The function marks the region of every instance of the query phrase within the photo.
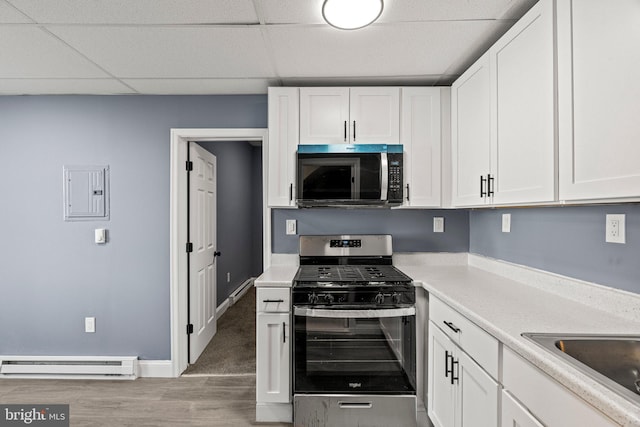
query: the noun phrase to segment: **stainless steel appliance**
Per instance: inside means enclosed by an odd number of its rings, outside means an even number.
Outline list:
[[[410,426],[416,426],[415,291],[412,280],[392,265],[392,248],[391,235],[348,235],[344,236],[300,236],[300,266],[293,283],[292,294],[294,323],[293,378],[294,402],[294,426]]]
[[[299,145],[297,152],[297,204],[302,207],[323,206],[351,206],[384,207],[400,205],[403,200],[403,145],[369,144],[348,145],[344,144],[330,144],[328,145]]]

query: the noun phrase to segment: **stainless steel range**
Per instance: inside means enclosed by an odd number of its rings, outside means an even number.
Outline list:
[[[344,235],[340,236],[300,236],[300,267],[294,280],[292,291],[294,323],[294,426],[416,426],[415,291],[411,279],[392,265],[392,240],[390,235]]]

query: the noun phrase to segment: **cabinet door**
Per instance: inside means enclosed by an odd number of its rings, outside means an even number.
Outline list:
[[[400,140],[400,89],[396,87],[364,87],[350,89],[350,121],[349,125],[350,141],[354,143],[379,144],[398,144]]]
[[[457,206],[466,206],[481,205],[486,202],[486,197],[481,197],[481,178],[485,179],[490,170],[490,79],[488,55],[486,53],[453,83],[451,90],[452,186],[452,205]],[[483,191],[487,191],[485,182]]]
[[[300,144],[327,144],[338,143],[342,144],[349,143],[349,88],[300,88]]]
[[[268,206],[273,207],[287,207],[295,205],[294,195],[295,191],[294,185],[296,172],[296,152],[298,141],[298,131],[299,111],[298,88],[269,88],[268,99],[268,119],[269,139],[267,147],[268,165]]]
[[[555,162],[554,33],[553,0],[541,0],[501,38],[490,48],[492,90],[491,94],[492,108],[495,116],[492,120],[492,186],[494,204],[540,202],[549,202],[555,200]]]
[[[503,390],[502,393],[502,410],[501,412],[502,426],[507,427],[545,427],[536,420],[534,416],[516,401],[507,391]]]
[[[463,351],[458,351],[455,356],[458,362],[454,371],[458,375],[460,399],[459,402],[458,417],[455,424],[458,427],[496,427],[498,424],[498,403],[500,388],[497,382],[493,380],[490,376]]]
[[[454,427],[456,404],[456,389],[452,383],[450,370],[451,368],[451,356],[455,345],[440,330],[433,322],[429,322],[428,341],[428,416],[435,427]]]
[[[259,403],[287,403],[291,401],[290,382],[290,313],[257,313],[256,318],[256,362],[257,366],[256,389],[256,398]]]
[[[405,190],[405,206],[414,207],[441,207],[441,88],[402,88],[402,100],[401,141],[405,154],[404,164]]]
[[[559,199],[564,200],[640,197],[640,121],[637,116],[640,111],[640,57],[637,50],[640,45],[640,3],[636,0],[617,0],[614,8],[607,2],[596,0],[558,1],[558,98],[559,122]]]

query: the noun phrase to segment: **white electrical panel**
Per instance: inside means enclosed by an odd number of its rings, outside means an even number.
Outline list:
[[[64,166],[63,171],[64,182],[63,189],[64,217],[65,221],[86,220],[109,220],[109,166]]]

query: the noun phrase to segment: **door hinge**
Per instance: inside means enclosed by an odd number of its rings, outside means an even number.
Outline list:
[[[193,324],[187,324],[187,334],[193,334],[194,330],[194,328]]]
[[[193,252],[193,243],[189,242],[186,245],[186,252],[189,253]]]
[[[186,161],[186,170],[189,171],[193,171],[193,162],[191,161]]]

